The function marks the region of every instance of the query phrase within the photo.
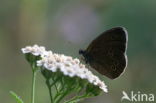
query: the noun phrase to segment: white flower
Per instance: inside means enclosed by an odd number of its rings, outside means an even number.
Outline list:
[[[71,77],[77,76],[78,77],[82,79],[84,79],[88,80],[88,82],[96,86],[97,86],[105,92],[107,92],[107,87],[103,81],[102,81],[88,69],[84,66],[86,65],[81,64],[79,59],[73,59],[72,57],[63,55],[64,54],[57,54],[50,51],[46,51],[44,47],[35,45],[33,47],[27,46],[26,48],[22,48],[22,52],[25,53],[31,53],[36,56],[40,55],[42,59],[37,61],[37,66],[41,66],[53,72],[55,72],[59,70],[60,71],[65,75]]]
[[[21,49],[24,54],[29,53],[31,53],[36,56],[43,55],[44,55],[45,51],[45,47],[36,45],[32,46],[33,47],[29,46],[26,47]]]

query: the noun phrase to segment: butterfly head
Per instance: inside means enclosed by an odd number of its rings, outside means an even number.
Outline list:
[[[80,55],[84,55],[86,53],[85,50],[80,49],[79,52]]]
[[[79,52],[80,55],[82,55],[81,59],[84,61],[85,61],[85,57],[86,53],[84,50],[80,49]]]
[[[83,50],[80,49],[79,52],[79,54],[83,56],[82,58],[86,63],[86,64],[90,62],[91,61],[91,57],[87,51]]]

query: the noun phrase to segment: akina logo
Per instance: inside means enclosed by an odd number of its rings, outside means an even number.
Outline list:
[[[152,93],[148,94],[144,93],[142,93],[139,91],[137,92],[131,91],[129,94],[124,91],[122,91],[123,97],[122,95],[121,101],[128,100],[128,101],[137,102],[144,102],[142,101],[146,102],[145,101],[149,103],[149,102],[153,102],[154,100],[154,94]]]

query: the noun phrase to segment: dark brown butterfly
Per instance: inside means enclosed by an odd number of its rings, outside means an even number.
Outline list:
[[[127,47],[128,35],[126,29],[122,27],[116,27],[114,28],[113,28],[104,32],[94,40],[91,43],[86,50],[81,50],[80,49],[79,54],[82,54],[84,58],[86,63],[89,63],[92,68],[93,68],[101,74],[102,74],[108,77],[109,78],[114,79],[120,76],[124,71],[127,65],[127,57],[126,53]]]

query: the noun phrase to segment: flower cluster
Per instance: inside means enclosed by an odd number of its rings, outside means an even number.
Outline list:
[[[41,56],[45,54],[43,53],[46,53],[45,47],[36,45],[32,46],[33,47],[29,46],[25,46],[27,47],[21,49],[24,54],[29,53],[34,54],[32,55],[37,56],[41,55]]]
[[[77,76],[76,77],[82,78],[80,79],[85,79],[90,83],[96,86],[97,86],[105,92],[107,92],[107,87],[103,81],[102,81],[90,71],[84,66],[86,65],[81,64],[78,58],[74,59],[72,57],[63,55],[64,54],[57,54],[50,51],[46,51],[44,47],[36,45],[32,46],[28,46],[24,48],[22,48],[22,51],[24,54],[29,53],[33,54],[35,56],[41,56],[41,59],[37,61],[37,66],[40,66],[53,72],[61,71],[65,76],[73,77]]]

